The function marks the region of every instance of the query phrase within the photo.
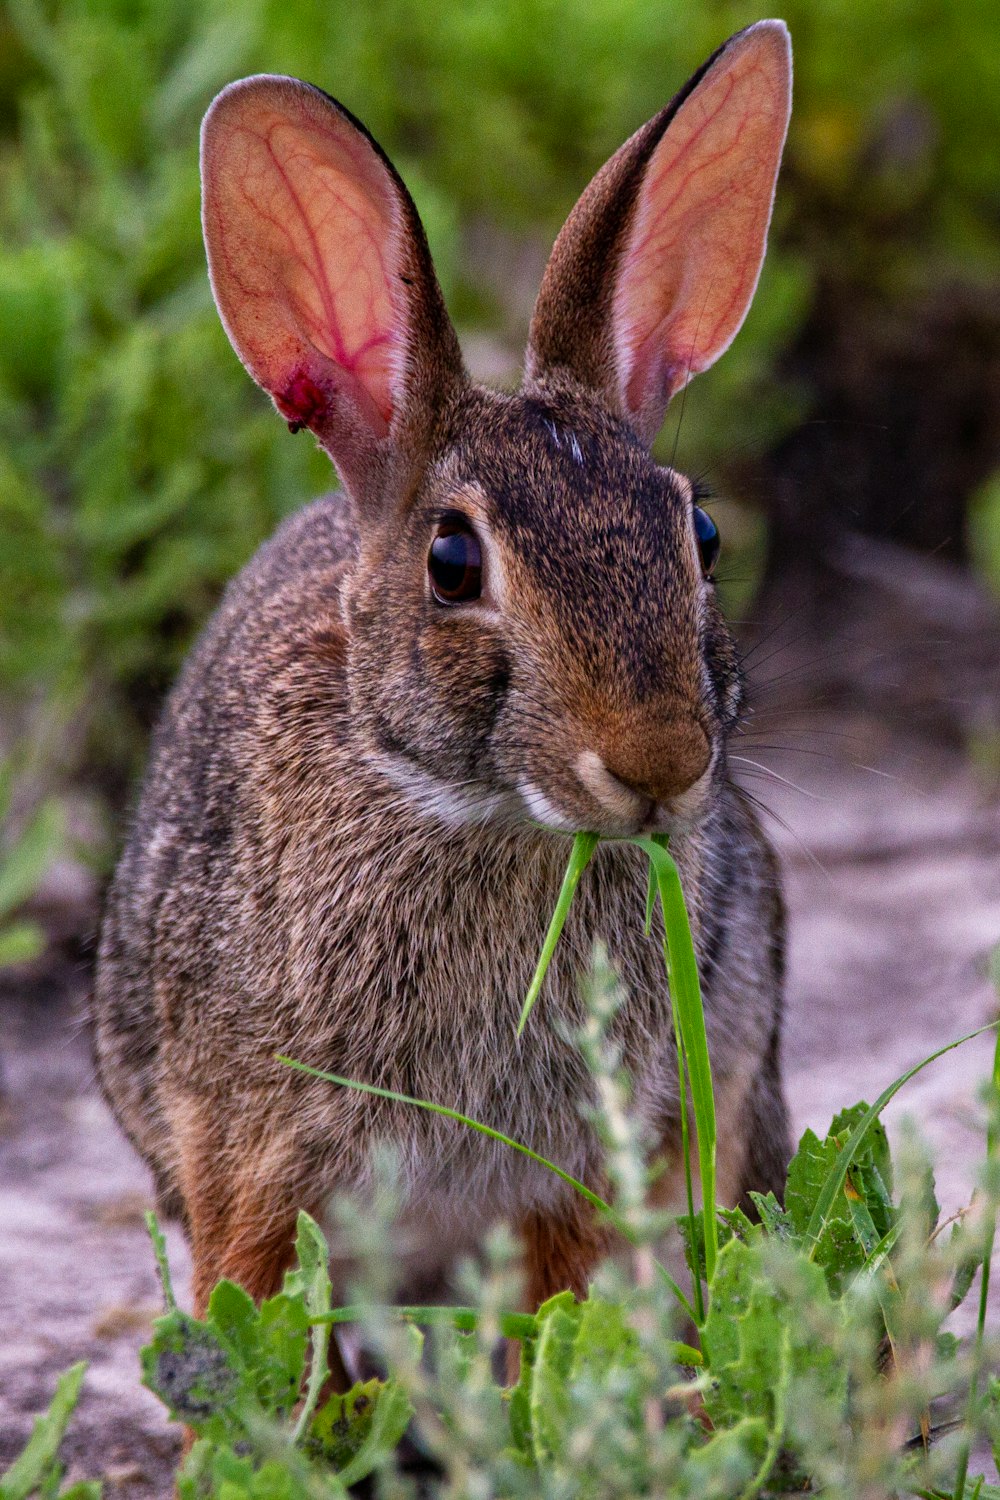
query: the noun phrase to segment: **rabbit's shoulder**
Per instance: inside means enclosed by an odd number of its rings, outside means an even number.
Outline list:
[[[344,633],[340,609],[340,589],[357,547],[346,499],[338,492],[311,503],[284,522],[232,582],[191,653],[156,727],[148,769],[130,840],[131,850],[162,844],[162,829],[170,824],[173,844],[185,828],[202,843],[207,829],[228,824],[246,786],[259,773],[260,717],[297,663],[306,663],[308,672],[322,679],[322,690],[331,700],[330,730],[343,720]]]

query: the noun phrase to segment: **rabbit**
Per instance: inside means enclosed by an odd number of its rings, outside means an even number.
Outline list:
[[[413,200],[377,143],[346,109],[309,83],[262,75],[231,84],[212,102],[202,129],[203,225],[214,297],[234,350],[292,428],[308,427],[336,464],[344,487],[289,518],[234,581],[189,659],[158,725],[138,809],[106,903],[91,1012],[96,1063],[105,1096],[191,1240],[195,1313],[224,1275],[260,1299],[276,1292],[291,1261],[298,1209],[320,1215],[334,1192],[370,1188],[373,1144],[392,1142],[403,1183],[404,1217],[429,1255],[451,1256],[506,1218],[521,1238],[526,1307],[565,1287],[582,1294],[609,1235],[589,1206],[541,1167],[441,1117],[292,1072],[275,1055],[453,1107],[517,1138],[599,1189],[602,1151],[584,1109],[592,1084],[566,1030],[585,1018],[580,978],[602,938],[628,995],[612,1025],[667,1196],[680,1165],[676,1059],[659,940],[644,935],[645,858],[617,837],[668,832],[691,910],[718,1102],[720,1196],[746,1205],[750,1189],[781,1191],[790,1148],[780,1072],[783,914],[775,855],[727,769],[727,743],[745,711],[742,670],[710,579],[718,537],[691,481],[650,456],[669,398],[725,351],[744,319],[759,277],[790,108],[791,51],[784,23],[764,20],[733,36],[594,177],[557,238],[531,321],[523,385],[515,393],[486,389],[467,377]],[[523,1039],[514,1030],[578,828],[603,834]]]

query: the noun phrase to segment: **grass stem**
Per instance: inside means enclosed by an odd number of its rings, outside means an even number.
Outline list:
[[[330,1083],[398,1103],[418,1108],[455,1121],[525,1156],[551,1172],[572,1188],[598,1211],[626,1241],[634,1245],[638,1243],[638,1237],[624,1218],[608,1203],[579,1180],[523,1143],[449,1107],[320,1070],[278,1053],[277,1061],[295,1070]],[[656,1264],[658,1274],[677,1299],[689,1317],[694,1318],[693,1308],[682,1290],[658,1260]]]
[[[537,999],[567,918],[579,881],[599,842],[599,835],[587,832],[578,832],[574,837],[571,855],[535,971],[528,989],[516,1029],[517,1038],[521,1037],[530,1013]]]

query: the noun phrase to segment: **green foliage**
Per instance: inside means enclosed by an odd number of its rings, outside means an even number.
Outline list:
[[[86,1365],[79,1362],[60,1376],[55,1394],[47,1412],[36,1420],[31,1437],[21,1455],[0,1479],[0,1500],[28,1500],[32,1495],[47,1500],[101,1500],[102,1486],[95,1482],[82,1482],[61,1488],[62,1468],[58,1460],[58,1450],[78,1399]]]
[[[14,784],[14,762],[0,762],[0,967],[31,961],[44,948],[44,934],[37,923],[17,917],[18,910],[35,894],[52,860],[63,844],[63,808],[55,797],[47,797],[35,804],[21,820],[13,816]]]
[[[630,1257],[602,1266],[584,1300],[563,1291],[532,1314],[504,1312],[516,1298],[502,1241],[488,1247],[485,1269],[464,1271],[472,1306],[393,1309],[363,1290],[349,1307],[332,1309],[326,1239],[310,1217],[300,1214],[295,1263],[278,1295],[258,1306],[233,1282],[219,1282],[200,1321],[177,1308],[160,1231],[150,1220],[167,1305],[142,1356],[144,1381],[198,1437],[177,1478],[181,1500],[333,1500],[366,1475],[385,1498],[413,1494],[396,1449],[410,1424],[428,1459],[422,1494],[620,1500],[668,1494],[682,1500],[742,1500],[808,1491],[831,1500],[855,1500],[862,1494],[988,1500],[997,1487],[964,1477],[973,1441],[1000,1435],[1000,1383],[986,1373],[996,1352],[985,1328],[985,1294],[974,1341],[958,1341],[944,1325],[981,1265],[986,1286],[1000,1190],[996,1161],[1000,1130],[1000,1053],[988,1091],[987,1162],[973,1209],[943,1235],[927,1160],[908,1143],[894,1163],[874,1109],[861,1103],[836,1115],[823,1139],[807,1130],[790,1167],[786,1206],[758,1195],[759,1222],[734,1209],[717,1215],[718,1251],[692,1346],[677,1344],[678,1304],[669,1282],[648,1272],[664,1223],[642,1210],[649,1183],[640,1134],[623,1127],[620,1063],[610,1036],[622,992],[603,961],[589,980],[590,1016],[578,1039],[603,1104],[597,1126],[608,1147],[607,1174],[617,1193],[614,1222],[625,1230]],[[0,1500],[59,1493],[55,1453],[79,1389],[80,1366],[64,1378],[51,1410],[0,1485]],[[390,1373],[324,1399],[331,1328],[356,1321]],[[376,1192],[374,1200],[341,1208],[347,1250],[391,1244],[392,1194]],[[521,1343],[520,1375],[514,1387],[499,1386],[493,1373],[499,1333]],[[703,1218],[682,1220],[703,1276]],[[394,1272],[369,1265],[372,1287],[391,1285]],[[80,1500],[100,1493],[94,1485],[66,1492]],[[928,1447],[924,1441],[937,1425],[947,1434]]]
[[[417,1436],[440,1473],[424,1494],[563,1497],[748,1497],[810,1492],[844,1500],[863,1494],[954,1496],[955,1439],[924,1452],[918,1440],[927,1411],[966,1400],[970,1351],[940,1333],[952,1303],[939,1292],[962,1259],[981,1259],[987,1246],[977,1228],[964,1226],[942,1247],[928,1212],[926,1163],[905,1153],[898,1200],[885,1138],[876,1132],[852,1165],[827,1224],[829,1253],[822,1264],[805,1229],[824,1186],[817,1143],[837,1153],[866,1109],[860,1105],[836,1118],[823,1142],[807,1132],[791,1166],[802,1200],[786,1214],[770,1199],[759,1224],[736,1212],[720,1215],[720,1250],[696,1350],[682,1350],[671,1339],[677,1307],[662,1283],[633,1277],[622,1264],[604,1267],[584,1301],[565,1291],[511,1325],[491,1314],[503,1272],[497,1249],[478,1290],[479,1309],[381,1309],[362,1303],[346,1310],[380,1340],[393,1374],[326,1400],[297,1441],[284,1377],[302,1369],[301,1352],[276,1358],[263,1328],[272,1303],[257,1313],[230,1283],[220,1283],[202,1324],[172,1310],[159,1322],[144,1361],[148,1383],[202,1435],[180,1476],[181,1496],[336,1496],[365,1473],[376,1476],[376,1494],[407,1494],[393,1449],[415,1412]],[[292,1326],[328,1327],[340,1314],[314,1311],[327,1299],[320,1230],[301,1216],[298,1265],[277,1302],[297,1304]],[[507,1390],[495,1385],[493,1344],[500,1325],[516,1331],[523,1345],[519,1380]],[[1000,1431],[1000,1383],[992,1381],[967,1416],[966,1433]],[[867,1243],[866,1224],[883,1217],[901,1230],[889,1258]],[[401,1318],[427,1325],[427,1338],[399,1338]],[[886,1286],[896,1299],[891,1333],[884,1315]],[[176,1375],[178,1346],[187,1350],[182,1380]],[[852,1221],[845,1206],[860,1203],[866,1217]]]
[[[199,1438],[179,1477],[181,1496],[217,1493],[226,1495],[309,1494],[307,1478],[317,1463],[340,1474],[337,1495],[372,1471],[393,1451],[412,1415],[408,1399],[394,1382],[370,1381],[318,1402],[328,1375],[330,1293],[326,1243],[317,1225],[304,1213],[299,1218],[296,1267],[287,1275],[283,1291],[257,1308],[245,1290],[223,1279],[212,1292],[205,1319],[198,1321],[175,1306],[160,1242],[157,1247],[168,1310],[154,1325],[153,1340],[142,1353],[143,1382],[165,1403],[174,1418],[188,1425]],[[306,1396],[298,1421],[291,1418],[306,1378]],[[275,1471],[273,1452],[288,1451],[288,1465]],[[281,1477],[278,1489],[271,1489],[276,1471]],[[306,1376],[310,1327],[313,1331]]]

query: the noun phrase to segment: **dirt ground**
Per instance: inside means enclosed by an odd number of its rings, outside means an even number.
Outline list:
[[[876,716],[812,713],[770,736],[783,750],[763,749],[752,738],[736,749],[770,768],[764,784],[749,766],[753,789],[783,821],[770,824],[783,860],[791,918],[785,1073],[795,1126],[824,1128],[837,1108],[878,1091],[926,1052],[994,1018],[998,1002],[987,977],[987,954],[1000,938],[1000,816],[996,799],[957,753],[887,731]],[[159,1306],[152,1257],[141,1220],[151,1195],[147,1175],[117,1130],[95,1089],[78,1015],[87,976],[74,971],[0,991],[1,1053],[5,1070],[0,1159],[0,1471],[18,1449],[63,1368],[81,1358],[90,1363],[66,1451],[74,1477],[106,1475],[108,1496],[145,1497],[169,1493],[169,1473],[179,1445],[156,1400],[138,1385],[137,1351]],[[982,1148],[975,1091],[988,1068],[991,1044],[986,1037],[946,1056],[906,1088],[887,1112],[892,1134],[908,1113],[937,1155],[939,1197],[947,1211],[965,1202]],[[178,1232],[169,1235],[177,1286],[185,1287],[187,1258]]]

